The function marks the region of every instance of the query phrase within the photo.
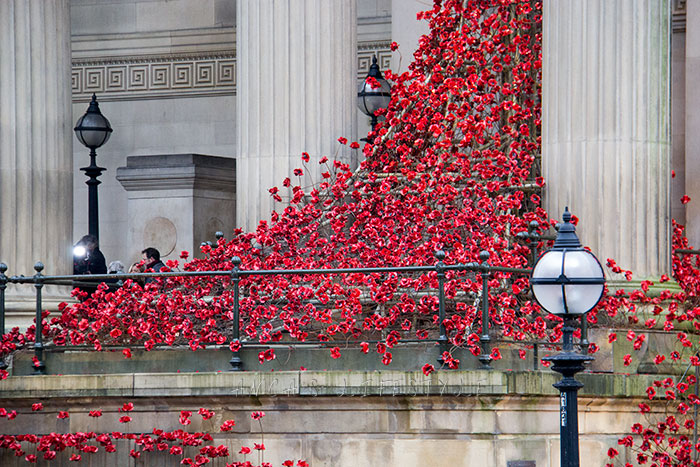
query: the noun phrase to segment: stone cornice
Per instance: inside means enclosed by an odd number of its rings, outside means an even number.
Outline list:
[[[181,189],[202,189],[218,191],[235,192],[236,188],[235,171],[230,171],[223,169],[190,167],[172,167],[141,169],[122,167],[118,168],[116,178],[122,185],[126,191],[170,190]]]
[[[223,59],[226,58],[235,59],[236,55],[235,48],[229,50],[211,51],[200,53],[184,53],[162,54],[148,54],[128,56],[96,57],[85,57],[72,60],[72,66],[92,66],[120,64],[159,63],[182,61]]]
[[[389,50],[390,48],[391,41],[387,40],[381,40],[379,41],[366,41],[358,42],[358,51],[385,49]]]
[[[166,154],[166,155],[132,156],[127,157],[127,167],[118,167],[116,178],[127,191],[171,190],[184,189],[188,190],[199,189],[235,193],[236,187],[236,180],[235,159],[195,154]]]

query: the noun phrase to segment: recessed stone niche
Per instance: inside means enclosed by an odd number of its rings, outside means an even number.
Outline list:
[[[236,161],[232,158],[195,154],[167,154],[163,155],[127,156],[127,165],[117,169],[117,179],[128,193],[128,225],[127,243],[129,247],[128,257],[131,262],[140,260],[140,251],[148,246],[157,248],[164,259],[177,259],[183,250],[195,256],[199,255],[200,243],[215,240],[216,230],[230,235],[234,227],[236,212]]]

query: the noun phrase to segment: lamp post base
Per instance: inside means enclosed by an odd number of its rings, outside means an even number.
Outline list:
[[[578,354],[572,351],[565,351],[555,356],[543,358],[543,360],[552,362],[552,370],[562,374],[563,378],[552,386],[560,390],[560,416],[559,423],[560,427],[561,467],[579,467],[579,443],[577,391],[582,388],[583,384],[574,378],[575,374],[585,369],[584,364],[594,359],[590,356]]]

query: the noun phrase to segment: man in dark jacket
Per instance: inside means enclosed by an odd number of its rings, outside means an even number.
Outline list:
[[[159,272],[165,267],[164,263],[160,259],[160,254],[157,249],[152,247],[148,247],[142,251],[142,256],[146,270],[152,269],[154,273],[155,272]]]

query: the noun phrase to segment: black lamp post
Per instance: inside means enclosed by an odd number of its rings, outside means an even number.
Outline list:
[[[372,131],[374,131],[378,123],[378,119],[375,113],[377,110],[388,107],[390,100],[390,91],[391,87],[382,74],[377,63],[377,58],[375,54],[372,60],[368,75],[360,87],[358,94],[358,106],[362,112],[371,118]]]
[[[582,248],[581,244],[570,221],[572,216],[566,207],[553,248],[543,254],[535,264],[530,281],[535,298],[542,308],[549,312],[562,317],[564,321],[562,353],[545,359],[552,362],[552,369],[562,374],[562,379],[553,386],[560,391],[560,429],[561,467],[579,467],[577,400],[577,391],[584,385],[574,378],[575,374],[584,369],[584,364],[594,358],[575,352],[572,341],[575,321],[596,306],[603,294],[605,281],[602,267],[596,257],[590,252]]]
[[[101,114],[95,93],[93,94],[92,99],[86,112],[77,122],[74,131],[79,141],[85,146],[90,149],[90,166],[81,168],[89,178],[86,182],[89,188],[88,197],[88,233],[99,239],[99,219],[98,196],[97,186],[101,183],[98,178],[105,169],[96,165],[96,149],[100,147],[108,141],[112,132],[113,131],[107,118]]]

